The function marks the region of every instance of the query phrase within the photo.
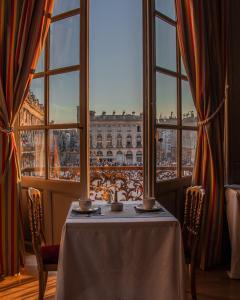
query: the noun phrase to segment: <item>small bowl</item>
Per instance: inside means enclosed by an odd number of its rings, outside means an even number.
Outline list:
[[[79,199],[78,203],[79,201],[79,204],[80,210],[84,211],[88,211],[91,207],[92,205],[92,200],[90,199]]]
[[[122,211],[123,209],[123,203],[121,202],[114,202],[112,203],[111,204],[111,211]]]
[[[147,197],[149,198],[145,198],[143,201],[143,205],[144,209],[152,209],[154,207],[155,203],[155,198],[153,197]]]

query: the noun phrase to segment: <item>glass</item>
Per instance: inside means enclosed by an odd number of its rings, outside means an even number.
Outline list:
[[[28,96],[24,102],[20,112],[20,126],[42,125],[44,124],[45,111],[44,104],[44,78],[35,78],[37,79],[33,79],[30,87]]]
[[[79,56],[80,50],[79,46],[80,26],[80,15],[75,16],[71,17],[58,21],[52,23],[50,29],[50,69],[65,67],[79,64]]]
[[[196,126],[197,124],[197,115],[196,110],[194,105],[192,96],[189,84],[189,82],[187,81],[182,80],[182,124],[185,126]]]
[[[156,123],[159,124],[173,124],[173,125],[177,124],[177,79],[174,77],[163,74],[157,72],[156,75]]]
[[[77,70],[76,72],[70,72],[61,74],[53,75],[49,77],[49,123],[52,124],[75,123],[79,122],[79,78],[80,74]]]
[[[158,128],[156,132],[157,137],[156,138],[156,181],[159,182],[161,181],[173,179],[177,177],[177,130],[169,129],[163,129]]]
[[[49,177],[52,179],[63,180],[80,181],[80,133],[79,129],[53,129],[49,131]]]
[[[165,15],[175,20],[176,17],[175,12],[175,1],[173,0],[155,0],[155,9]]]
[[[156,18],[155,22],[156,26],[156,32],[155,30],[156,37],[156,65],[160,67],[174,71],[176,71],[176,28],[157,17]]]
[[[53,15],[56,15],[69,11],[80,7],[80,0],[55,0],[54,2],[54,6]]]
[[[192,173],[194,165],[196,149],[197,137],[197,131],[183,130],[182,133],[182,176],[192,176]]]
[[[20,142],[21,168],[21,172],[22,176],[28,176],[45,177],[45,145],[44,130],[25,130],[20,132]]]
[[[185,67],[181,56],[181,74],[187,76]]]
[[[143,154],[142,144],[136,147],[136,140],[143,127],[143,106],[142,83],[143,78],[142,65],[142,0],[131,1],[127,0],[91,0],[90,15],[90,128],[92,138],[90,144],[90,198],[108,200],[117,194],[118,200],[137,200],[143,198]]]
[[[35,73],[43,72],[44,70],[44,61],[45,53],[45,49],[42,49],[38,62],[36,68]]]

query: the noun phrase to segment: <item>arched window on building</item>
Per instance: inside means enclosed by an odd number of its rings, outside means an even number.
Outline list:
[[[137,135],[136,138],[136,146],[137,148],[141,148],[142,146],[142,139],[141,135]]]
[[[123,135],[119,134],[117,136],[117,148],[122,148],[122,136]]]
[[[113,155],[112,151],[107,151],[107,156],[113,156]]]
[[[142,161],[142,152],[141,151],[137,151],[136,156],[136,160],[138,163],[142,163],[143,159]]]
[[[116,156],[116,162],[120,164],[123,164],[124,160],[124,156],[122,152],[123,151],[117,151]]]
[[[112,144],[112,136],[113,135],[109,134],[107,136],[107,148],[112,148],[113,147]]]
[[[126,156],[126,160],[127,164],[132,164],[133,162],[133,156],[132,151],[127,151]]]
[[[99,149],[103,148],[102,147],[102,136],[103,135],[99,134],[97,136],[97,146],[95,146]]]
[[[132,137],[129,133],[129,135],[127,135],[126,140],[126,146],[127,148],[131,148],[132,146]]]
[[[103,156],[103,152],[101,151],[97,151],[97,155],[98,157],[102,157]]]

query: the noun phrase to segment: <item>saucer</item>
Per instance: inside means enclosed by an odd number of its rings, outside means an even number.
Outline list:
[[[77,213],[84,214],[88,214],[96,212],[99,210],[99,207],[92,207],[86,210],[83,210],[79,207],[75,207],[71,209],[73,210],[72,211]]]
[[[159,205],[155,204],[152,208],[146,209],[144,208],[143,204],[138,204],[140,205],[135,206],[135,210],[138,212],[154,212],[163,211],[163,208]]]

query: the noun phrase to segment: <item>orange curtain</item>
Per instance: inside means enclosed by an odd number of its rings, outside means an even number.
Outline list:
[[[207,194],[207,202],[205,208],[201,247],[201,266],[203,269],[218,264],[221,258],[224,205],[224,109],[227,87],[227,80],[228,10],[228,1],[224,0],[215,1],[201,0],[176,0],[177,26],[180,49],[189,80],[194,101],[198,116],[199,124],[196,155],[193,176],[193,184],[205,186]]]
[[[12,275],[19,272],[20,250],[21,235],[20,232],[19,195],[20,191],[20,177],[15,140],[13,128],[16,118],[23,102],[26,97],[36,64],[42,47],[50,25],[50,18],[53,8],[53,4],[54,0],[10,0],[8,1],[0,1],[0,275]]]

